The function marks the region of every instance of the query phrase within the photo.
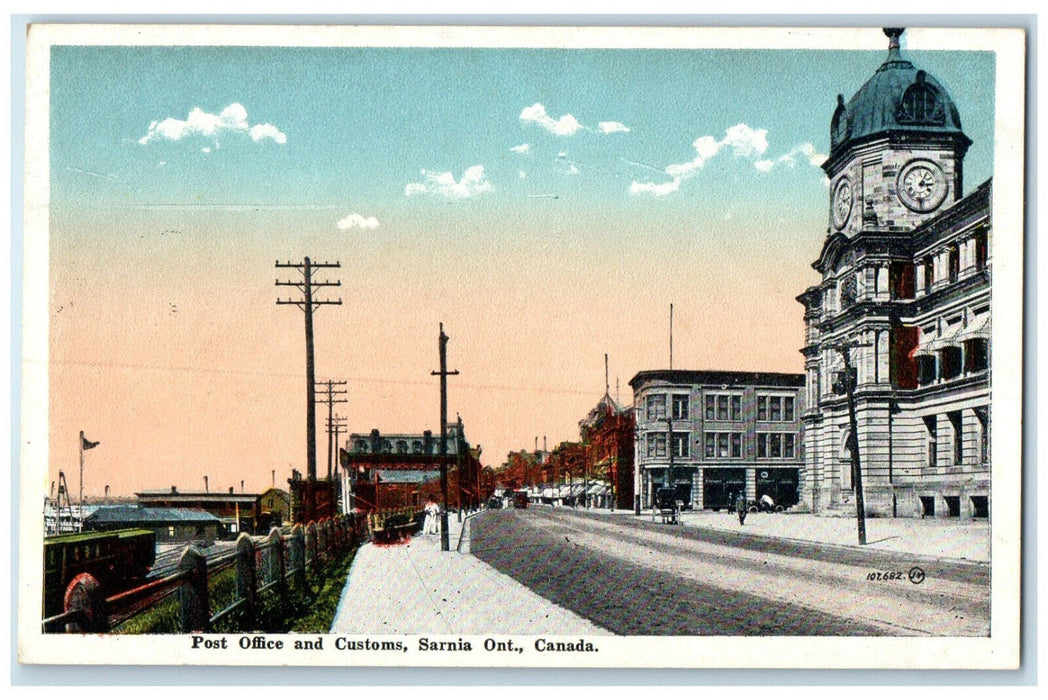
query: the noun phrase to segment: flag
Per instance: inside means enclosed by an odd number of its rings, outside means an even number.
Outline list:
[[[101,442],[93,442],[88,440],[81,434],[82,445],[82,449],[87,450],[97,447]]]

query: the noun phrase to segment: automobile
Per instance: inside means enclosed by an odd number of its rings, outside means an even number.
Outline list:
[[[671,487],[660,487],[655,492],[652,507],[652,523],[659,517],[663,523],[677,524],[680,520],[680,512],[683,504],[677,497],[675,488]]]
[[[502,499],[497,496],[491,496],[488,500],[487,507],[490,509],[502,509]]]
[[[780,513],[784,512],[783,506],[776,504],[772,498],[768,495],[764,494],[756,501],[751,502],[748,506],[747,511],[753,513],[761,512],[774,513]]]
[[[513,494],[513,502],[514,508],[525,509],[528,507],[528,495],[526,491],[518,491]]]

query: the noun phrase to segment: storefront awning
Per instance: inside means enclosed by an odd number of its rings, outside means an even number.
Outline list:
[[[989,340],[991,335],[991,330],[990,315],[986,313],[978,316],[964,329],[958,333],[956,340],[960,342],[977,339]]]

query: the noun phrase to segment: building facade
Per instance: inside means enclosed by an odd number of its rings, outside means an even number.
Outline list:
[[[804,374],[720,371],[654,370],[640,372],[629,381],[634,393],[633,413],[636,425],[635,456],[635,486],[643,509],[651,506],[655,488],[672,483],[680,500],[693,509],[719,509],[732,507],[732,497],[742,491],[749,502],[767,494],[786,509],[796,505],[804,488],[802,427]]]
[[[463,424],[460,420],[448,425],[446,447],[442,455],[440,448],[440,437],[429,431],[418,434],[383,434],[376,430],[366,433],[351,433],[340,456],[346,492],[351,493],[352,509],[365,512],[404,507],[420,507],[431,497],[439,504],[442,500],[440,470],[442,462],[447,465],[448,485],[448,508],[453,509],[477,507],[490,496],[493,479],[490,471],[484,472],[480,462],[480,447],[471,447],[465,438]]]
[[[590,472],[610,486],[609,501],[610,508],[630,509],[634,504],[634,433],[635,427],[632,408],[619,406],[607,393],[580,423],[580,434]]]
[[[991,182],[964,195],[963,160],[971,141],[963,132],[957,108],[941,84],[901,55],[898,30],[884,30],[890,41],[886,60],[847,103],[841,95],[830,125],[830,155],[823,167],[830,181],[828,233],[815,267],[822,279],[797,298],[805,307],[805,384],[803,502],[817,514],[854,514],[855,483],[850,450],[858,448],[866,513],[877,516],[984,517],[989,510]],[[854,397],[857,431],[852,436],[847,397],[850,388]]]
[[[179,491],[174,485],[168,490],[147,490],[136,493],[137,505],[146,508],[160,508],[194,510],[206,512],[218,517],[225,532],[232,533],[267,534],[259,528],[260,502],[261,494],[237,493],[230,486],[228,493],[211,491]]]

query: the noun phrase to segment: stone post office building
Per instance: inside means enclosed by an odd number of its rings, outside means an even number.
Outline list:
[[[814,265],[822,280],[797,297],[805,309],[804,475],[801,501],[818,514],[854,514],[854,486],[849,450],[858,444],[867,514],[885,516],[986,517],[989,511],[990,357],[991,182],[965,192],[962,163],[971,141],[963,132],[959,112],[944,86],[901,54],[899,40],[902,30],[888,29],[889,45],[886,60],[848,102],[840,95],[830,125],[830,155],[823,168],[830,180],[828,236]],[[850,436],[843,352],[854,369],[857,436]]]

